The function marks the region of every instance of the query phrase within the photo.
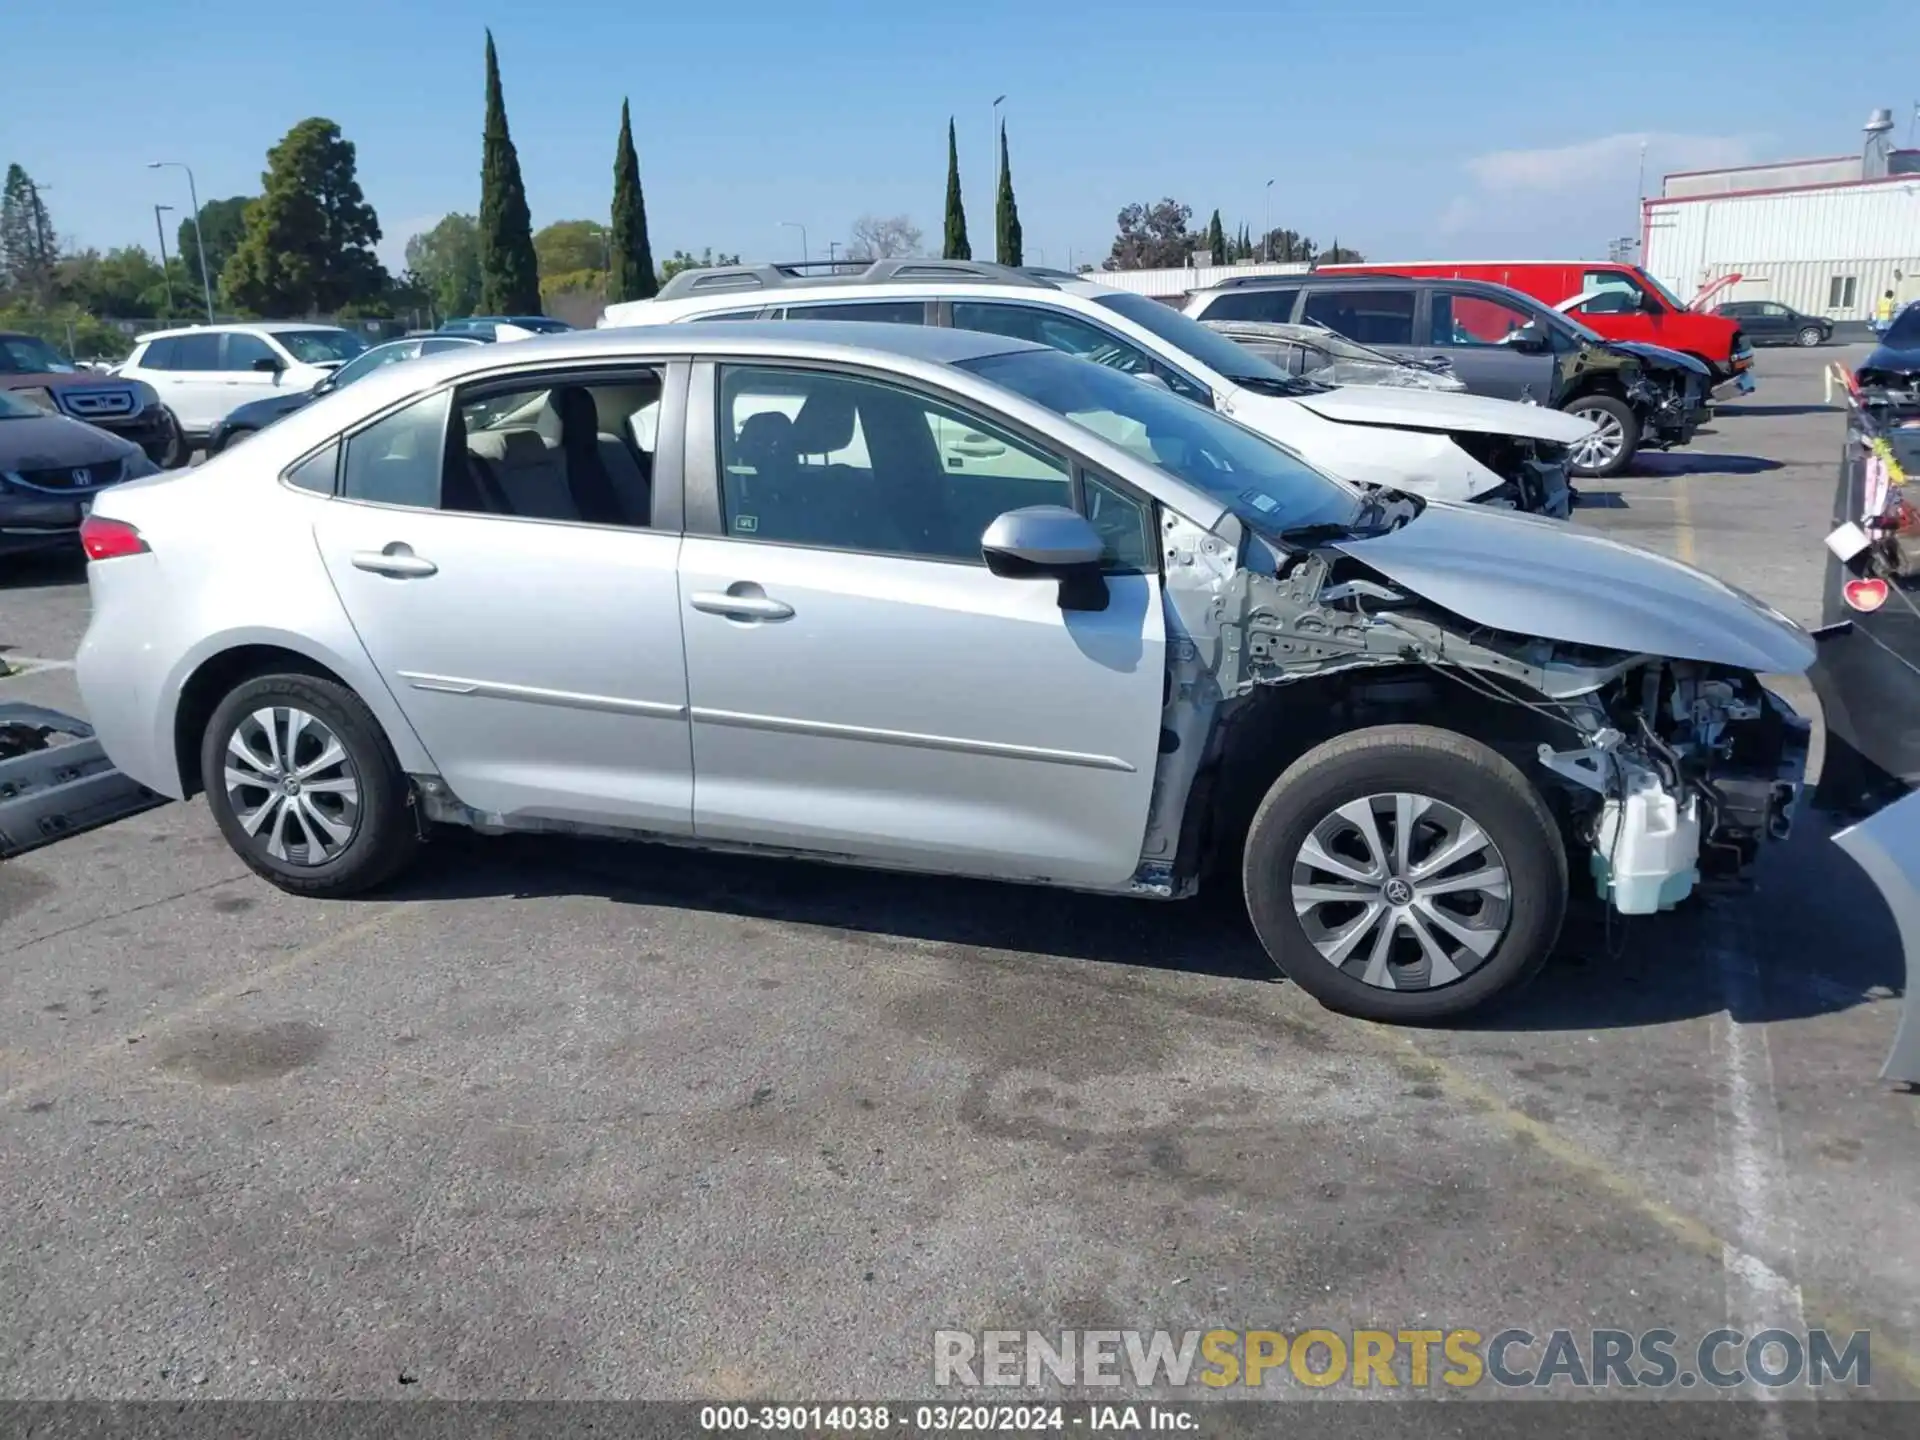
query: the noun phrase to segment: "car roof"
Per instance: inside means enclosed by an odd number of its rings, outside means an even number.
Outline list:
[[[1304,286],[1337,283],[1343,288],[1399,288],[1411,284],[1442,284],[1453,287],[1491,292],[1500,295],[1525,294],[1511,287],[1483,279],[1373,272],[1355,274],[1332,270],[1318,270],[1289,275],[1257,276],[1210,286],[1192,293],[1195,297],[1235,293],[1300,288]]]
[[[629,352],[638,344],[646,350],[665,354],[742,349],[831,353],[866,350],[944,364],[1024,350],[1042,351],[1049,347],[1000,335],[933,326],[852,321],[688,321],[665,326],[610,327],[591,331],[578,331],[514,342],[507,354],[559,359],[592,358],[599,354]]]
[[[225,322],[203,325],[193,325],[142,333],[135,337],[135,343],[199,333],[240,333],[273,334],[318,330],[354,333],[344,327],[323,322],[266,322]]]

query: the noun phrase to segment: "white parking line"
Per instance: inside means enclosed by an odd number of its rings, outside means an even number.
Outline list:
[[[1796,1269],[1794,1222],[1779,1206],[1784,1157],[1772,1061],[1765,1022],[1759,1020],[1760,977],[1743,944],[1745,926],[1731,911],[1718,917],[1728,934],[1708,951],[1718,971],[1726,1013],[1714,1021],[1713,1049],[1725,1072],[1716,1117],[1732,1233],[1722,1255],[1727,1325],[1750,1337],[1765,1329],[1805,1332],[1804,1300],[1800,1286],[1760,1257],[1777,1256]],[[1782,1393],[1749,1381],[1742,1391],[1743,1398],[1779,1400]]]

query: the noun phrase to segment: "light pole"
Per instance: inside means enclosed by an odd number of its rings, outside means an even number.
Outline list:
[[[809,262],[809,256],[806,227],[799,222],[786,221],[779,223],[782,228],[794,228],[800,231],[802,244],[803,258],[803,266]]]
[[[201,228],[199,203],[197,199],[197,188],[191,168],[183,162],[148,162],[147,168],[181,168],[187,173],[196,245],[199,252],[199,264],[203,285],[203,293],[208,322],[213,324],[215,317],[203,234]]]
[[[172,319],[175,304],[165,243],[162,212],[171,212],[175,207],[156,203],[154,210],[163,277],[166,286],[168,317]]]
[[[1272,260],[1271,223],[1271,190],[1274,183],[1273,178],[1265,181],[1264,192],[1263,227],[1263,243],[1262,248],[1264,259],[1270,264]]]

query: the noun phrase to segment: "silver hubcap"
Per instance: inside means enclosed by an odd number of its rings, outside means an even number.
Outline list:
[[[1340,806],[1315,826],[1294,857],[1291,885],[1294,908],[1307,937],[1325,960],[1352,978],[1384,990],[1419,990],[1445,985],[1469,975],[1489,958],[1509,926],[1510,880],[1504,861],[1490,837],[1464,812],[1422,794],[1394,793],[1369,796]]]
[[[1571,411],[1575,417],[1591,422],[1598,427],[1594,433],[1573,447],[1573,458],[1576,465],[1586,469],[1600,469],[1616,460],[1624,447],[1625,430],[1620,420],[1609,411],[1593,409]]]
[[[258,710],[244,717],[229,736],[224,782],[227,801],[245,833],[273,859],[296,866],[318,866],[337,857],[355,837],[360,813],[360,778],[339,739],[321,719],[294,707],[275,707]]]
[[[1817,346],[1821,340],[1821,332],[1811,327],[1802,331],[1800,335],[1800,342],[1802,346],[1807,347]]]

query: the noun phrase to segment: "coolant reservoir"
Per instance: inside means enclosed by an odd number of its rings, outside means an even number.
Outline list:
[[[1627,915],[1650,914],[1672,908],[1690,895],[1697,884],[1700,835],[1698,798],[1689,794],[1682,803],[1666,791],[1651,775],[1641,774],[1625,799],[1607,799],[1598,823],[1590,867],[1600,897],[1610,901],[1617,911]]]

